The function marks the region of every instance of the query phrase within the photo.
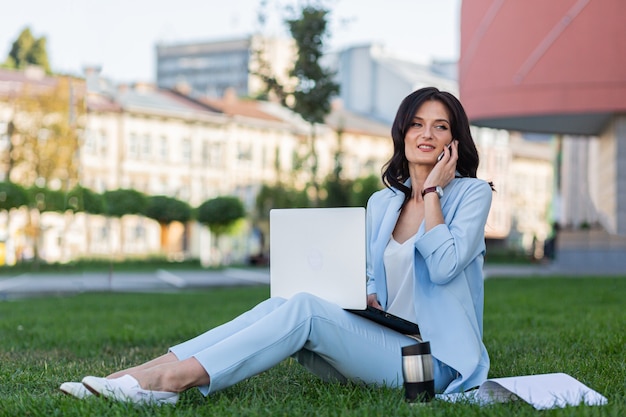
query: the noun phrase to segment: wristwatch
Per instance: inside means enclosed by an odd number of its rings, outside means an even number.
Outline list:
[[[430,187],[423,189],[421,193],[422,197],[423,197],[428,193],[435,192],[439,198],[439,199],[443,198],[443,191],[442,187],[438,186],[433,186],[435,187]]]

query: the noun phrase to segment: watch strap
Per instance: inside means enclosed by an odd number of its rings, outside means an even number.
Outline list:
[[[428,187],[422,190],[421,194],[423,198],[427,193],[429,193],[434,192],[438,194],[437,191],[438,186],[434,186],[432,187]]]

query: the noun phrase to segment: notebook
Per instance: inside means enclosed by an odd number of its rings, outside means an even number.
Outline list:
[[[367,306],[366,274],[366,248],[365,209],[361,207],[344,207],[342,208],[316,208],[272,209],[270,213],[270,296],[288,298],[300,292],[307,292],[337,304],[349,311],[406,334],[419,335],[418,325],[380,310]]]
[[[480,405],[487,405],[499,402],[522,400],[532,405],[536,409],[540,410],[570,406],[587,405],[603,405],[609,403],[605,397],[569,375],[564,373],[551,373],[549,374],[530,375],[489,379],[482,383],[478,389],[461,393],[443,394],[437,394],[437,398],[449,402],[468,402]]]

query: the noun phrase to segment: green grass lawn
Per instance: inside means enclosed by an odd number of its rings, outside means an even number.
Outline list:
[[[0,416],[125,416],[129,415],[186,416],[206,415],[289,416],[307,415],[314,416],[409,416],[626,416],[626,311],[625,307],[626,278],[530,278],[526,279],[491,279],[486,282],[484,337],[492,362],[490,377],[565,372],[606,396],[610,404],[599,407],[575,407],[539,412],[523,402],[480,407],[469,404],[432,403],[413,407],[404,403],[402,390],[322,383],[289,359],[275,368],[205,399],[194,388],[184,393],[176,407],[139,407],[92,398],[81,401],[62,394],[57,387],[64,381],[79,380],[86,374],[104,375],[114,370],[136,364],[165,352],[167,347],[226,321],[266,298],[269,292],[267,287],[223,288],[165,294],[123,294],[105,293],[0,302]]]

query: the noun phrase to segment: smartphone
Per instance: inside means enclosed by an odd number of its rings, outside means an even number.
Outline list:
[[[439,162],[443,157],[445,153],[446,152],[443,152],[438,156],[437,161]],[[449,151],[451,151],[451,147],[452,145],[451,143],[447,145]]]

